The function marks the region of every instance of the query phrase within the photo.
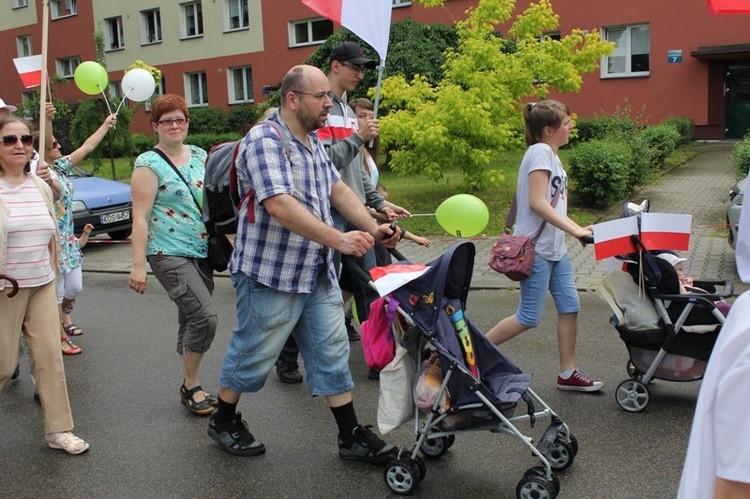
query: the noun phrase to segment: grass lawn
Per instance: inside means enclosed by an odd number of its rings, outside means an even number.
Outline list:
[[[460,187],[463,178],[460,172],[450,172],[440,181],[436,183],[422,176],[416,175],[402,176],[390,171],[380,170],[380,182],[387,186],[389,193],[388,200],[405,208],[414,214],[433,214],[441,202],[451,196],[463,192]],[[518,170],[524,151],[508,151],[499,154],[494,168],[502,173],[505,180],[502,185],[480,193],[471,193],[482,199],[487,206],[490,214],[489,223],[482,236],[494,236],[501,232],[514,196]],[[446,235],[434,216],[416,216],[399,223],[407,230],[415,234],[425,236]],[[587,208],[575,204],[575,191],[571,191],[572,203],[569,207],[569,216],[582,226],[598,222],[606,210]],[[678,149],[667,160],[664,168],[668,169],[683,163],[699,153],[700,148],[693,145]],[[115,163],[116,179],[129,184],[134,158],[116,158]],[[85,160],[82,166],[100,177],[112,178],[110,159],[103,159],[100,166],[96,168],[91,160]],[[563,164],[567,164],[568,151],[564,149],[559,152]]]

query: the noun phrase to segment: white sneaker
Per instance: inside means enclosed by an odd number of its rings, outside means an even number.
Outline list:
[[[45,440],[50,448],[55,449],[64,450],[68,453],[74,455],[81,454],[89,449],[89,444],[70,432],[63,432],[61,433],[53,433],[45,435]]]

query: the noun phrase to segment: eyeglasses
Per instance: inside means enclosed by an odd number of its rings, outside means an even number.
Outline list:
[[[2,137],[3,145],[8,147],[15,146],[19,139],[24,146],[31,146],[33,143],[33,135],[23,135],[19,136],[15,135],[6,135]]]
[[[292,90],[293,93],[302,95],[306,95],[310,96],[319,101],[321,101],[327,98],[333,101],[334,95],[334,91],[321,92],[313,94],[301,91]]]
[[[176,124],[181,127],[185,125],[189,120],[188,120],[184,118],[178,118],[174,119],[164,119],[157,121],[158,124],[163,126],[167,126],[171,127],[172,125]]]
[[[342,62],[341,65],[346,67],[356,72],[356,73],[360,73],[364,74],[366,68],[362,65],[356,65],[346,62]]]

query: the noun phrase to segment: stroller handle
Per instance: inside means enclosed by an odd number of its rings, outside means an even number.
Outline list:
[[[593,234],[592,236],[585,236],[578,239],[583,243],[588,244],[592,244],[595,242],[594,238]]]

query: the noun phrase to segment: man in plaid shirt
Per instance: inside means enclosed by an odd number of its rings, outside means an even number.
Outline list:
[[[391,230],[387,224],[377,225],[355,193],[344,184],[328,157],[315,131],[324,125],[332,104],[329,82],[320,70],[312,66],[295,66],[282,81],[280,111],[271,117],[279,129],[267,124],[255,127],[247,134],[240,148],[237,161],[238,181],[242,198],[252,188],[255,196],[240,207],[238,232],[229,268],[236,293],[238,323],[224,359],[220,380],[218,411],[209,420],[208,434],[230,453],[247,457],[265,453],[265,446],[253,437],[236,407],[242,393],[260,391],[290,333],[297,341],[307,368],[308,391],[313,396],[325,396],[338,426],[339,458],[380,464],[386,462],[398,449],[385,443],[368,428],[358,423],[351,396],[353,381],[348,367],[349,345],[345,328],[341,295],[332,259],[332,249],[348,255],[362,256],[378,241],[389,247],[395,247],[401,229]],[[332,206],[361,230],[342,232],[334,228],[331,213]],[[286,132],[292,144],[286,150],[278,131]]]

